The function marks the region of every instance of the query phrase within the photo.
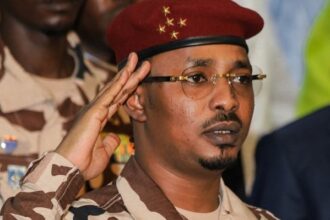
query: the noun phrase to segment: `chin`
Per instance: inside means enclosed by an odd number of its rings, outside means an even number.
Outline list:
[[[215,171],[220,171],[225,169],[231,166],[235,163],[236,159],[237,158],[230,157],[228,158],[217,158],[203,159],[199,159],[199,164],[204,168],[208,170]]]
[[[220,153],[216,156],[214,156],[206,158],[201,158],[198,160],[200,165],[204,168],[208,170],[214,171],[217,170],[223,170],[229,167],[234,164],[237,159],[237,153],[239,152],[232,152],[233,149],[226,149],[220,148]]]
[[[42,28],[42,32],[50,36],[64,35],[68,33],[71,29],[72,28],[72,24],[68,25],[52,25],[46,26]]]

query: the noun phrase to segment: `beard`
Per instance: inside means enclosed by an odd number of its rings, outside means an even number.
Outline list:
[[[236,162],[237,156],[223,156],[223,154],[221,154],[219,155],[211,158],[205,159],[201,158],[198,160],[200,165],[204,168],[211,171],[217,171],[223,170],[231,166]]]

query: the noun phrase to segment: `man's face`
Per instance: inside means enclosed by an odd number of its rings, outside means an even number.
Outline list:
[[[142,90],[144,95],[143,103],[147,119],[144,125],[149,143],[153,148],[153,155],[159,162],[176,169],[182,169],[185,173],[199,171],[222,170],[234,161],[247,134],[252,116],[254,104],[254,99],[252,87],[246,88],[244,93],[237,93],[225,78],[219,78],[211,90],[204,97],[196,99],[187,96],[183,91],[182,82],[174,82],[143,84]],[[214,68],[218,74],[232,72],[251,73],[249,61],[245,49],[241,47],[232,45],[207,45],[180,49],[160,54],[151,59],[152,68],[150,76],[181,75],[182,71],[191,67]]]
[[[33,29],[40,30],[47,33],[52,34],[56,34],[60,32],[66,32],[71,29],[74,23],[84,0],[19,0],[2,0],[0,4],[1,4],[1,8],[4,15],[12,17],[16,20],[25,25]]]
[[[78,33],[82,38],[90,41],[96,44],[100,44],[100,46],[106,46],[106,31],[108,26],[112,21],[117,14],[124,8],[130,4],[133,0],[86,0],[85,4],[81,13],[77,28]]]

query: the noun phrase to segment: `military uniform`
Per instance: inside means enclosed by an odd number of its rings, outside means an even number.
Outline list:
[[[65,135],[73,120],[77,112],[87,103],[94,98],[99,89],[117,73],[116,67],[109,64],[107,69],[96,66],[85,57],[79,46],[79,38],[72,32],[70,32],[68,39],[73,48],[69,48],[69,52],[75,60],[75,67],[71,78],[56,80],[58,79],[50,80],[37,77],[30,73],[26,72],[14,58],[7,47],[4,47],[3,68],[5,71],[3,76],[0,80],[0,141],[6,136],[10,136],[15,137],[16,145],[14,151],[9,154],[0,153],[0,208],[3,201],[19,191],[18,181],[25,173],[29,162],[46,152],[55,149]],[[111,169],[116,175],[119,171],[117,167],[121,164],[127,162],[127,158],[133,151],[131,140],[132,131],[129,116],[121,109],[106,126],[105,131],[114,131],[118,134],[122,141],[120,146],[114,155],[113,159],[114,163],[119,165]],[[89,182],[88,187],[93,188],[97,188],[114,178],[112,176],[104,175],[96,178]],[[54,95],[51,91],[47,89],[47,83],[60,85],[59,91]],[[9,155],[14,156],[9,158]],[[28,118],[31,120],[24,120]]]
[[[133,156],[126,165],[121,175],[117,180],[102,188],[94,191],[75,201],[75,194],[83,183],[83,178],[78,169],[74,167],[71,163],[56,153],[49,153],[43,158],[35,162],[28,172],[28,175],[23,179],[22,192],[18,193],[15,198],[7,200],[1,212],[1,216],[5,219],[22,219],[26,218],[37,219],[61,219],[77,219],[81,220],[88,219],[142,219],[162,220],[164,219],[177,220],[186,219],[176,209],[153,180],[145,173],[134,158]],[[246,205],[235,196],[221,181],[221,185],[219,193],[222,198],[221,211],[219,214],[223,220],[228,219],[234,220],[249,219],[277,219],[268,212],[264,210]],[[29,198],[29,206],[22,202]],[[48,179],[52,179],[51,183]]]
[[[28,158],[32,155],[38,156],[47,151],[55,149],[62,139],[71,125],[76,114],[84,105],[94,98],[99,89],[102,84],[102,76],[96,72],[91,73],[83,64],[80,56],[73,48],[69,48],[68,52],[73,58],[75,62],[75,67],[71,77],[63,79],[48,79],[36,76],[30,73],[26,72],[23,68],[14,58],[7,47],[3,47],[4,55],[0,58],[3,62],[2,70],[5,70],[0,80],[0,140],[2,144],[12,144],[12,152],[0,152],[2,159],[0,163],[1,170],[0,175],[0,195],[5,199],[15,194],[18,188],[18,180],[26,171],[26,167],[21,163],[14,160],[21,160],[14,156],[19,156]],[[8,168],[4,158],[11,156],[11,163]],[[11,143],[6,140],[6,136],[12,137],[16,143]]]

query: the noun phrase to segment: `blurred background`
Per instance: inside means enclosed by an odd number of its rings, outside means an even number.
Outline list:
[[[262,1],[256,0],[234,0],[238,3],[244,6],[252,8],[259,12],[265,20],[265,27],[261,33],[248,42],[250,47],[249,55],[252,63],[262,68],[267,77],[263,82],[262,92],[255,98],[255,110],[249,137],[245,143],[242,153],[242,160],[246,194],[250,193],[254,178],[254,153],[256,143],[262,135],[268,133],[329,104],[330,102],[330,88],[328,84],[330,77],[330,64],[328,61],[330,50],[330,45],[329,41],[330,31],[329,18],[330,20],[329,4],[329,0],[266,0]]]

